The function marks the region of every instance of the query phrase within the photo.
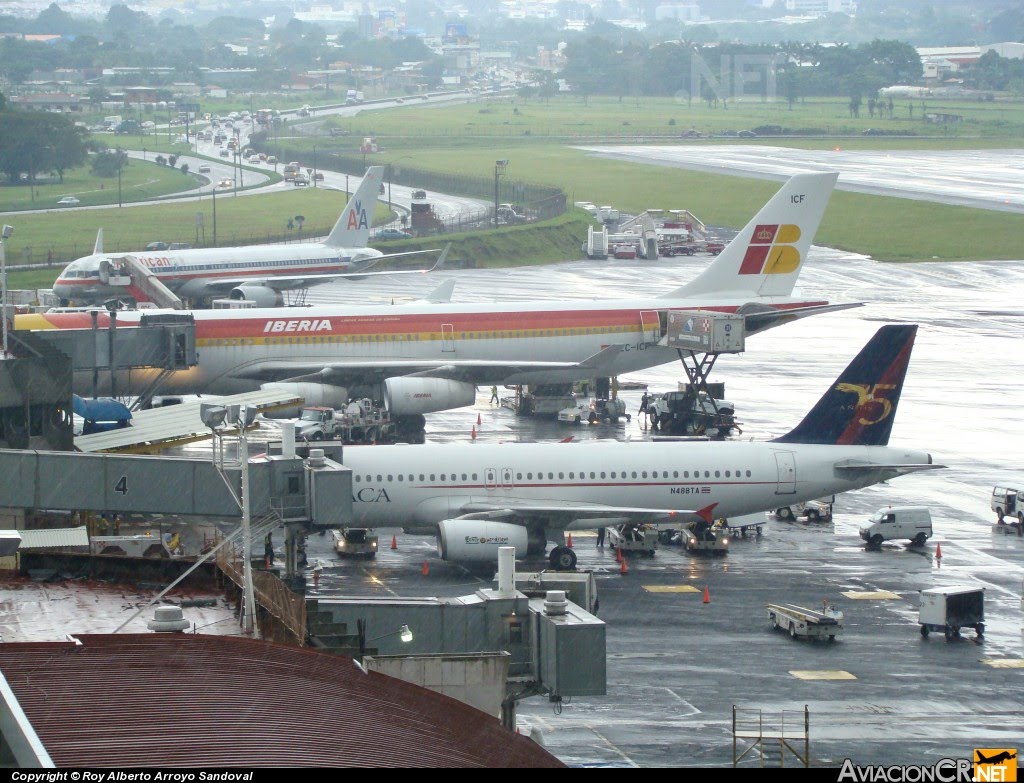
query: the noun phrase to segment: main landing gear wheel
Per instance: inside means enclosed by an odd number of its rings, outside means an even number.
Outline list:
[[[575,569],[577,561],[577,557],[573,549],[563,546],[557,546],[551,552],[549,556],[549,561],[552,568],[559,571],[569,571]]]

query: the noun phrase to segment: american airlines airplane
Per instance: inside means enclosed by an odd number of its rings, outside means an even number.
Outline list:
[[[564,532],[627,523],[646,523],[678,529],[695,523],[734,518],[864,487],[918,471],[940,468],[927,452],[887,445],[917,330],[917,325],[886,325],[879,330],[802,421],[787,434],[767,442],[716,442],[712,441],[547,443],[541,444],[442,444],[345,447],[344,464],[353,471],[354,526],[389,527],[407,521],[407,532],[439,535],[439,555],[446,560],[468,562],[496,561],[499,546],[515,546],[517,556],[544,553],[549,539],[558,542],[548,557],[553,568],[570,569],[577,557],[563,542]]]
[[[154,277],[179,297],[196,300],[218,296],[255,301],[258,307],[275,307],[283,304],[283,291],[301,289],[347,277],[362,277],[377,274],[401,274],[405,272],[367,273],[383,259],[423,253],[428,251],[387,255],[367,245],[384,167],[372,166],[368,170],[324,242],[134,252],[129,254],[105,254],[102,248],[102,228],[98,233],[93,253],[70,263],[61,273],[53,286],[53,291],[62,301],[89,304],[126,296],[145,298],[138,291],[112,281],[122,279],[120,259],[129,256],[150,270]]]
[[[423,430],[424,414],[473,404],[477,385],[555,383],[614,376],[679,360],[679,352],[665,343],[669,311],[711,310],[745,315],[748,335],[813,314],[855,306],[801,296],[794,288],[837,177],[837,173],[799,174],[790,179],[718,256],[692,281],[662,295],[636,299],[580,300],[549,299],[524,302],[455,304],[423,301],[394,305],[332,305],[289,310],[272,309],[193,311],[199,365],[171,375],[157,394],[234,394],[271,386],[304,398],[307,405],[345,406],[351,396],[382,397],[401,429]],[[16,315],[15,328],[33,330],[91,328],[89,313]],[[123,394],[137,394],[148,385],[157,371],[137,371],[119,376],[116,388]],[[117,328],[132,328],[146,314],[140,310],[118,313]],[[100,313],[99,327],[109,324],[109,315]]]

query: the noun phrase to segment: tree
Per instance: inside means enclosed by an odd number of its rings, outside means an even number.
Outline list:
[[[190,167],[188,163],[183,163],[180,168],[180,169],[182,173],[187,175],[189,172]]]
[[[93,174],[100,177],[109,178],[116,177],[121,169],[128,164],[128,155],[122,150],[113,151],[107,150],[93,157],[90,168]]]
[[[84,131],[76,127],[71,119],[63,115],[43,112],[17,111],[0,111],[0,168],[8,177],[10,182],[17,184],[22,173],[27,173],[29,183],[34,182],[37,172],[58,171],[63,182],[63,170],[84,164],[86,155]]]

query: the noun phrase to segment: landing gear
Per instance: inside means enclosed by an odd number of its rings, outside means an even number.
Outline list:
[[[549,561],[552,568],[559,571],[570,571],[575,569],[577,561],[577,557],[573,549],[565,546],[556,546],[549,555]]]

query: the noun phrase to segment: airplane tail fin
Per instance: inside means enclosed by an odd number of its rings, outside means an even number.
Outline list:
[[[103,230],[101,226],[97,232],[96,238],[93,251],[93,255],[99,255],[103,253]]]
[[[887,445],[890,435],[918,325],[888,325],[881,328],[847,367],[815,406],[793,430],[773,441],[783,443],[862,445]]]
[[[365,247],[368,243],[378,195],[383,179],[384,166],[370,166],[356,191],[354,192],[326,240],[325,244],[334,247]]]
[[[689,283],[667,294],[662,298],[689,298],[714,294],[728,294],[738,297],[748,296],[767,297],[791,295],[812,241],[820,223],[838,176],[836,172],[793,175],[783,186],[698,277]]]

